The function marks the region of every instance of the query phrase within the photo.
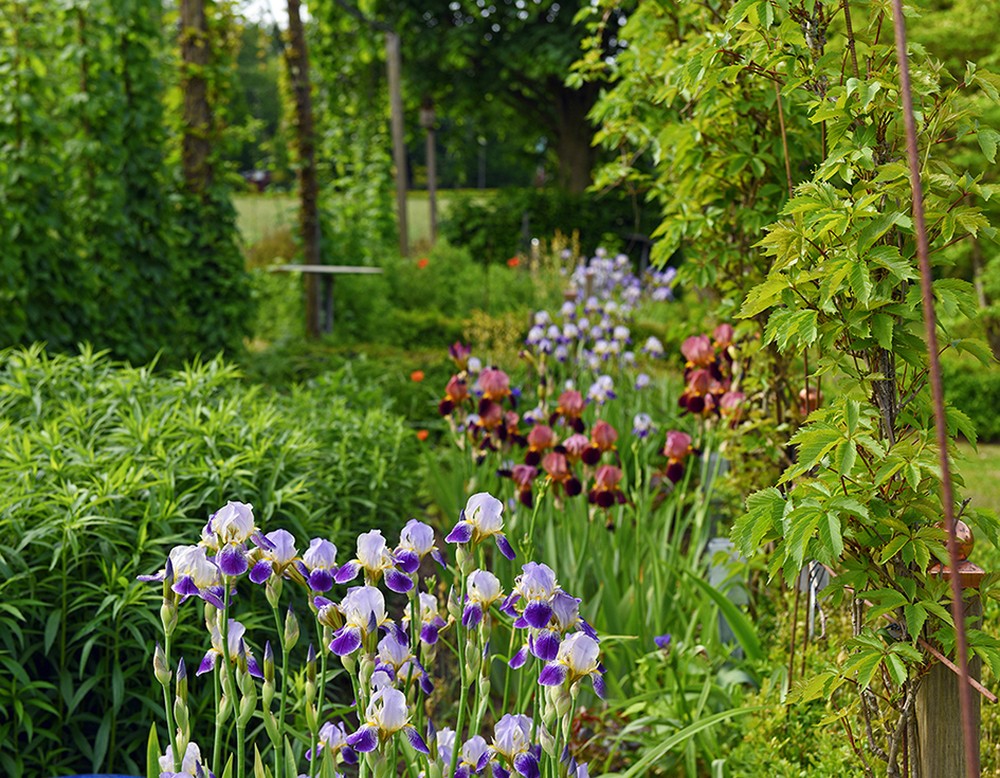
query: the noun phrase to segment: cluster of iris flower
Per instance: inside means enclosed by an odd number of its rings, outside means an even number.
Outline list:
[[[734,425],[738,423],[745,397],[743,393],[733,389],[734,348],[733,344],[734,330],[730,324],[722,324],[716,327],[711,337],[705,334],[688,337],[680,348],[685,361],[684,372],[685,388],[679,399],[679,404],[685,411],[697,416],[708,417],[720,417],[728,420]]]
[[[556,496],[574,497],[586,493],[590,502],[607,509],[626,500],[621,489],[622,471],[619,465],[601,461],[607,457],[617,462],[616,444],[619,434],[612,425],[600,418],[588,426],[583,416],[588,404],[602,405],[615,398],[613,381],[608,375],[598,377],[585,397],[577,389],[568,389],[559,394],[553,405],[542,404],[520,415],[516,409],[520,394],[511,389],[509,376],[499,368],[481,366],[472,356],[467,346],[457,343],[448,350],[458,369],[449,381],[438,411],[448,419],[460,440],[470,440],[480,459],[488,452],[498,452],[509,461],[515,450],[523,452],[523,462],[500,467],[499,473],[514,482],[519,502],[532,508],[538,482],[542,479]]]
[[[545,763],[563,775],[585,778],[588,766],[576,762],[568,749],[570,726],[581,683],[586,680],[600,698],[605,692],[598,635],[580,615],[580,600],[562,590],[551,567],[528,561],[508,592],[486,564],[488,542],[511,561],[515,554],[504,533],[503,502],[486,493],[473,494],[445,541],[456,548],[455,562],[448,566],[429,525],[410,519],[393,548],[377,528],[358,536],[353,557],[338,561],[338,548],[328,539],[314,537],[303,551],[288,530],[262,531],[249,504],[230,502],[208,519],[199,543],[172,548],[163,570],[141,580],[162,582],[164,644],[157,647],[153,670],[163,687],[170,743],[160,760],[160,778],[196,778],[221,774],[222,765],[234,758],[233,778],[247,776],[247,724],[258,715],[273,748],[275,778],[294,778],[300,774],[288,747],[290,695],[296,692],[289,656],[300,640],[299,622],[289,602],[279,640],[280,667],[269,640],[264,643],[261,662],[256,660],[249,629],[234,618],[240,586],[263,586],[278,626],[285,584],[306,595],[317,639],[305,654],[304,716],[310,733],[306,775],[335,774],[344,765],[357,765],[358,776],[395,774],[402,763],[414,774],[538,778]],[[210,752],[192,738],[192,732],[210,732],[207,726],[193,727],[184,661],[171,673],[170,641],[184,602],[200,599],[211,644],[195,675],[212,674],[217,704],[214,743]],[[439,727],[425,715],[434,686],[437,651],[442,642],[457,649],[462,692],[455,727]],[[534,692],[522,697],[490,727],[484,724],[493,666],[499,660],[515,671],[535,673]],[[350,679],[354,698],[331,699],[327,663],[338,658]],[[508,657],[492,652],[492,636],[498,625],[510,632],[509,646],[522,646]],[[226,734],[228,717],[236,716],[236,754],[231,754]],[[442,571],[453,579],[446,598],[435,580]],[[326,720],[330,709],[352,709],[347,718]]]

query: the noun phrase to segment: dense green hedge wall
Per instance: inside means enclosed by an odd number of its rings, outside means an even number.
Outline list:
[[[11,776],[50,776],[92,771],[139,772],[150,721],[157,720],[161,691],[152,679],[150,660],[158,629],[160,587],[135,581],[137,575],[158,570],[172,545],[193,542],[210,513],[232,498],[253,503],[261,526],[284,526],[296,533],[302,551],[317,534],[343,541],[360,527],[381,526],[390,537],[416,505],[418,444],[411,430],[369,393],[367,410],[352,404],[336,378],[320,378],[280,395],[244,383],[235,367],[217,360],[171,373],[123,366],[89,350],[78,357],[52,356],[35,349],[0,351],[0,564],[0,773]],[[177,653],[196,666],[206,648],[203,636],[181,635]]]

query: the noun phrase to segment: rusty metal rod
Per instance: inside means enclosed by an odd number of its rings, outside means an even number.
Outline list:
[[[948,444],[939,356],[928,241],[923,206],[923,197],[907,49],[905,22],[901,0],[892,0],[895,36],[911,183],[913,218],[916,234],[925,327],[929,359],[929,368],[942,482],[942,500],[948,532],[947,543],[951,569],[952,613],[955,624],[960,682],[959,691],[965,749],[967,778],[980,778],[980,767],[978,743],[974,727],[973,704],[961,582],[958,573],[959,559],[954,510],[954,499],[948,454]]]

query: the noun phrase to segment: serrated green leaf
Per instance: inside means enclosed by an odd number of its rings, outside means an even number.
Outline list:
[[[857,460],[857,444],[852,440],[845,440],[837,448],[833,460],[834,469],[840,475],[849,476],[852,472]]]
[[[1000,141],[1000,133],[991,128],[983,128],[976,135],[977,141],[983,153],[990,163],[995,163],[998,141]]]
[[[885,656],[885,661],[886,667],[891,678],[897,685],[901,685],[906,681],[908,673],[905,665],[901,659],[893,653],[890,653]]]
[[[892,350],[893,317],[880,312],[873,315],[871,322],[872,333],[880,347],[887,350]]]
[[[823,519],[819,524],[819,537],[822,543],[829,548],[831,560],[839,559],[843,555],[844,545],[842,535],[841,520],[839,514],[832,512],[826,512]]]
[[[910,540],[909,536],[901,535],[897,535],[890,540],[883,549],[879,557],[879,564],[883,565],[895,556]]]
[[[911,639],[915,640],[921,634],[923,627],[928,615],[926,609],[919,603],[912,603],[904,606],[904,613],[907,629]]]

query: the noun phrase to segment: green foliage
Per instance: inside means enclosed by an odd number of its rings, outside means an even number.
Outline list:
[[[477,262],[498,263],[530,248],[526,241],[534,237],[547,240],[560,231],[564,236],[579,232],[580,249],[589,257],[601,245],[611,251],[632,246],[633,235],[649,233],[654,223],[651,212],[618,193],[573,195],[563,191],[548,189],[511,189],[499,191],[487,198],[477,194],[469,194],[451,201],[448,213],[441,226],[442,234],[454,245],[466,247]]]
[[[1000,418],[997,414],[997,409],[1000,405],[1000,367],[994,364],[987,365],[971,364],[967,357],[961,360],[955,359],[945,359],[942,364],[943,380],[947,399],[955,408],[967,416],[979,440],[986,442],[1000,442]]]
[[[340,539],[371,523],[387,530],[400,526],[414,507],[416,488],[416,440],[399,418],[383,410],[377,392],[368,391],[364,409],[352,402],[351,384],[331,375],[277,396],[243,383],[236,368],[218,360],[167,373],[123,366],[88,350],[78,357],[48,356],[38,348],[0,352],[0,475],[6,485],[0,503],[0,677],[0,769],[9,776],[53,775],[96,770],[138,773],[145,751],[149,711],[159,705],[160,692],[148,673],[160,594],[157,587],[135,581],[136,575],[155,572],[180,536],[194,534],[210,514],[233,497],[259,505],[264,518],[285,524],[303,539],[319,534]],[[179,647],[191,666],[204,650],[203,642],[181,634]]]

